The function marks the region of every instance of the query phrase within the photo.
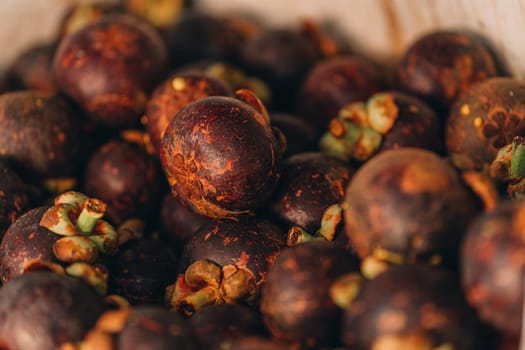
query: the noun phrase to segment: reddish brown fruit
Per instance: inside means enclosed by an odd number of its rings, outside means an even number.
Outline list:
[[[300,87],[295,107],[297,114],[303,116],[318,128],[319,132],[326,130],[330,120],[335,117],[342,107],[352,102],[365,100],[383,88],[382,79],[378,70],[369,62],[353,56],[343,56],[325,59],[319,62],[310,69]]]
[[[229,304],[223,304],[221,305],[214,305],[206,308],[200,311],[190,318],[189,322],[193,329],[202,349],[215,350],[219,350],[223,349],[236,339],[246,336],[263,336],[267,335],[260,314],[249,308],[241,305]]]
[[[166,54],[164,44],[159,35],[148,25],[131,16],[121,15],[108,15],[88,25],[62,40],[57,50],[53,65],[54,76],[61,90],[81,106],[92,120],[113,127],[127,126],[135,124],[145,107],[147,95],[157,82],[164,69]]]
[[[401,88],[423,98],[434,106],[445,110],[449,108],[451,104],[475,83],[497,75],[497,69],[495,61],[490,51],[481,38],[453,31],[442,31],[429,33],[419,38],[409,47],[397,72],[398,80]]]
[[[493,211],[480,216],[476,219],[467,232],[462,247],[461,269],[462,273],[462,282],[468,302],[475,308],[482,319],[508,334],[519,334],[521,329],[524,297],[523,277],[525,273],[525,255],[524,251],[525,243],[525,205],[521,202],[499,204]]]
[[[29,195],[28,190],[16,172],[9,167],[6,162],[0,160],[0,238],[2,237],[6,229],[24,212],[29,208]]]
[[[261,300],[261,311],[266,325],[275,338],[291,342],[306,348],[318,349],[330,346],[337,346],[339,342],[342,311],[331,299],[330,292],[333,283],[343,275],[357,271],[358,267],[356,259],[346,251],[325,241],[316,240],[302,244],[283,250],[269,270],[266,282],[263,288]]]
[[[59,348],[61,344],[68,342],[78,342],[84,335],[94,324],[97,318],[106,308],[101,297],[95,294],[88,286],[76,279],[47,272],[34,272],[14,279],[0,289],[0,347],[7,349],[32,349],[53,350]]]
[[[118,350],[140,349],[159,350],[168,349],[195,350],[199,349],[197,341],[188,322],[178,315],[162,308],[141,306],[133,309],[126,322],[123,328],[118,335],[117,346],[113,349]]]
[[[11,68],[8,74],[8,82],[10,90],[35,89],[50,94],[54,94],[58,89],[55,84],[52,72],[52,62],[56,47],[56,44],[42,44],[30,48],[20,54]]]
[[[366,283],[355,299],[346,310],[343,325],[343,340],[349,349],[361,350],[376,349],[380,350],[415,349],[457,349],[468,350],[489,349],[488,334],[464,299],[461,289],[453,274],[446,271],[428,267],[411,265],[401,265],[393,268]]]
[[[470,169],[486,171],[502,147],[512,142],[515,136],[525,136],[525,84],[512,78],[492,78],[473,86],[458,99],[451,108],[446,127],[446,147],[455,165],[462,169]]]
[[[165,195],[162,205],[160,223],[162,237],[164,238],[177,248],[182,247],[182,244],[188,240],[200,227],[211,220],[210,218],[200,215],[185,207],[174,197],[169,193]]]
[[[302,117],[294,114],[278,113],[271,113],[270,118],[272,125],[281,130],[286,139],[286,150],[283,158],[285,158],[298,153],[317,150],[318,146],[318,135],[319,133],[312,124]]]
[[[370,256],[393,263],[412,262],[422,262],[436,264],[443,262],[452,265],[456,263],[459,244],[468,225],[482,209],[481,201],[474,195],[462,181],[455,169],[443,158],[427,150],[408,148],[402,148],[383,152],[372,158],[358,170],[347,188],[343,205],[346,232],[352,245],[359,256],[363,258]]]
[[[173,194],[183,203],[203,215],[215,218],[228,217],[251,212],[268,198],[274,189],[280,176],[279,165],[284,149],[283,140],[276,137],[266,115],[247,104],[233,98],[213,96],[199,100],[188,105],[171,121],[164,135],[160,154],[163,167]]]
[[[24,179],[34,180],[44,177],[62,177],[71,176],[81,165],[87,142],[82,127],[83,122],[72,108],[60,96],[48,96],[42,93],[34,91],[20,91],[0,95],[0,157],[8,160]]]
[[[174,74],[167,79],[156,88],[147,103],[145,119],[146,127],[150,140],[155,149],[157,155],[158,154],[164,133],[169,123],[176,115],[181,110],[190,103],[209,96],[231,96],[233,93],[229,87],[222,81],[202,73],[192,72],[187,73],[178,73]]]
[[[135,217],[147,219],[158,207],[161,196],[162,172],[154,157],[149,155],[137,145],[128,142],[117,140],[112,140],[100,147],[91,157],[88,162],[84,180],[84,187],[86,194],[103,200],[108,206],[107,217],[114,225],[120,225],[124,220]]]
[[[110,260],[108,265],[109,269],[109,287],[113,294],[121,295],[132,304],[153,304],[162,305],[164,300],[165,289],[173,280],[176,275],[178,258],[168,245],[161,241],[148,238],[144,238],[127,243],[121,247],[118,254]]]
[[[351,167],[334,158],[318,152],[308,152],[297,154],[286,159],[283,163],[282,177],[278,188],[269,203],[270,212],[288,227],[297,225],[309,232],[314,233],[320,228],[321,219],[328,206],[339,203],[343,200],[345,189],[349,182],[354,171]]]

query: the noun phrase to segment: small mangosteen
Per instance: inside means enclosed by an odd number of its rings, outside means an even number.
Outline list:
[[[258,304],[260,289],[266,279],[266,272],[285,243],[285,233],[268,221],[250,217],[241,217],[237,221],[229,220],[222,220],[211,222],[202,226],[197,232],[190,237],[185,246],[179,264],[179,275],[175,283],[166,290],[166,303],[177,311],[190,315],[208,305],[220,303],[240,303],[253,306]]]
[[[496,157],[499,150],[512,142],[515,136],[525,136],[525,84],[513,78],[500,78],[488,79],[472,86],[452,105],[446,125],[445,141],[448,152],[455,165],[461,169],[472,169],[485,172]]]
[[[57,95],[49,96],[40,92],[30,90],[7,93],[0,95],[0,157],[7,159],[25,181],[36,182],[44,178],[59,177],[68,177],[74,175],[82,164],[83,158],[87,143],[82,120],[63,98]]]
[[[498,75],[496,63],[487,45],[481,37],[455,31],[439,31],[424,34],[409,46],[405,53],[401,63],[397,70],[397,78],[400,88],[416,95],[424,99],[434,107],[445,112],[452,104],[458,98],[472,85],[478,82]]]
[[[394,267],[362,285],[361,290],[346,309],[343,324],[343,340],[348,349],[363,350],[367,349],[388,350],[454,349],[471,350],[489,349],[490,332],[483,326],[465,300],[455,275],[448,271],[426,266],[402,265]]]
[[[181,16],[170,28],[167,28],[165,36],[170,55],[170,62],[172,66],[176,68],[188,63],[203,59],[234,61],[238,58],[240,52],[246,41],[261,30],[260,24],[253,20],[237,16],[220,16],[194,11],[188,11]]]
[[[7,349],[28,349],[55,350],[65,343],[79,341],[94,324],[97,318],[106,308],[102,298],[95,293],[86,285],[80,281],[70,277],[42,271],[37,271],[18,277],[5,284],[0,290],[0,347]]]
[[[231,343],[240,338],[248,336],[263,337],[267,335],[267,332],[262,321],[261,315],[255,311],[245,306],[233,304],[222,304],[218,305],[213,305],[199,311],[188,320],[202,349],[215,350],[230,349]]]
[[[287,28],[274,28],[264,30],[248,40],[242,48],[241,57],[242,65],[247,72],[263,79],[270,87],[273,96],[272,107],[281,110],[289,110],[292,99],[303,76],[320,56],[315,43],[297,29]]]
[[[204,224],[211,221],[212,219],[198,214],[181,204],[179,200],[169,193],[165,195],[162,205],[160,223],[160,235],[175,247],[180,247]]]
[[[171,248],[164,242],[158,239],[146,238],[142,238],[127,243],[120,247],[119,252],[112,258],[108,264],[109,272],[109,285],[110,293],[122,296],[132,304],[155,304],[162,305],[164,301],[165,289],[173,280],[177,273],[177,266],[178,258]]]
[[[266,283],[263,285],[260,308],[265,324],[274,338],[290,342],[305,348],[319,349],[326,347],[339,345],[342,310],[332,300],[330,294],[332,286],[340,276],[358,271],[358,263],[354,256],[344,250],[324,241],[316,240],[301,244],[282,250],[268,271]]]
[[[26,186],[15,171],[4,161],[0,160],[0,238],[2,237],[6,229],[24,212],[29,209],[30,200],[29,191]]]
[[[328,130],[319,141],[321,150],[342,160],[347,162],[351,160],[364,161],[368,159],[377,152],[404,147],[424,148],[436,152],[442,152],[444,143],[441,124],[435,113],[422,101],[414,97],[398,92],[384,92],[375,94],[365,102],[356,102],[348,104],[339,111],[338,116],[330,121]]]
[[[383,88],[381,73],[373,64],[366,60],[353,56],[342,56],[324,59],[315,64],[308,72],[299,89],[295,110],[297,114],[303,116],[319,129],[320,133],[327,129],[330,120],[338,115],[339,110],[351,102],[364,101]]]
[[[56,86],[52,72],[52,62],[56,46],[53,42],[52,44],[41,44],[33,46],[21,53],[15,60],[8,72],[8,85],[11,90],[38,90],[50,94],[54,94],[58,90]]]
[[[525,274],[525,205],[522,201],[500,203],[493,211],[479,215],[469,227],[462,245],[461,254],[461,278],[467,300],[477,311],[480,318],[508,334],[519,335],[522,325],[522,321],[524,294],[524,287],[523,278]]]
[[[196,350],[200,349],[189,323],[179,315],[159,307],[143,307],[134,308],[129,315],[122,329],[118,335],[118,344],[115,350],[165,350],[169,349]]]
[[[296,225],[309,232],[315,232],[320,229],[321,221],[323,214],[328,207],[342,202],[345,190],[354,172],[352,168],[337,159],[319,152],[304,152],[292,156],[284,160],[282,164],[282,176],[275,194],[269,202],[268,207],[270,211],[277,220],[284,223],[287,228]]]
[[[0,273],[2,282],[6,283],[16,276],[24,274],[33,270],[45,269],[58,273],[78,277],[95,288],[101,294],[105,294],[107,290],[107,268],[101,263],[100,254],[116,255],[121,239],[118,232],[106,221],[101,219],[107,206],[98,199],[90,198],[78,192],[69,191],[56,197],[53,206],[44,206],[33,209],[19,217],[6,231],[0,244]]]
[[[482,211],[482,201],[472,192],[452,165],[447,160],[428,150],[409,148],[402,148],[383,152],[375,156],[358,169],[347,188],[343,205],[345,230],[356,253],[363,259],[369,257],[390,263],[416,263],[444,264],[453,267],[457,262],[458,248],[466,228],[476,215]]]
[[[63,38],[57,50],[53,65],[54,76],[60,89],[80,106],[93,121],[112,127],[130,126],[136,124],[145,107],[148,95],[155,85],[163,72],[166,58],[165,45],[158,33],[146,23],[130,15],[114,14],[105,16],[99,20],[89,24],[72,34]]]
[[[268,198],[276,186],[280,176],[279,167],[285,146],[284,136],[277,130],[271,127],[266,109],[254,94],[247,90],[240,90],[235,94],[244,101],[229,97],[213,96],[201,99],[188,105],[172,119],[165,132],[162,142],[160,154],[161,162],[173,195],[183,203],[199,213],[214,218],[229,217],[251,212]]]
[[[318,146],[318,136],[319,132],[315,129],[314,125],[301,116],[289,113],[283,113],[275,112],[270,114],[271,124],[275,127],[282,131],[286,139],[286,150],[283,158],[285,158],[298,153],[317,150]]]
[[[108,204],[107,217],[114,225],[119,225],[125,220],[135,217],[139,217],[145,220],[154,213],[160,204],[161,194],[163,188],[162,171],[155,158],[135,144],[128,142],[114,139],[101,146],[89,159],[84,177],[84,190],[88,195],[99,198]]]
[[[216,78],[210,76],[204,73],[194,72],[188,72],[186,73],[175,73],[163,82],[155,89],[147,103],[144,120],[149,138],[155,150],[155,154],[158,154],[163,135],[169,123],[177,114],[181,110],[190,103],[209,96],[231,96],[233,93],[226,83]]]

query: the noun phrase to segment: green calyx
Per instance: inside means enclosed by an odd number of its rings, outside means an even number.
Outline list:
[[[387,93],[379,93],[372,96],[366,103],[360,102],[352,103],[342,108],[337,117],[331,120],[329,127],[329,131],[323,135],[320,141],[320,148],[325,153],[345,161],[355,160],[360,161],[365,161],[375,154],[382,144],[383,136],[389,132],[398,117],[399,110],[392,95]]]
[[[81,193],[73,191],[68,191],[56,197],[53,206],[48,209],[41,218],[40,225],[52,232],[65,237],[58,240],[53,247],[57,259],[67,262],[91,262],[97,259],[99,252],[110,255],[117,254],[119,245],[119,235],[113,226],[102,218],[106,210],[106,204],[98,199],[88,197]],[[127,235],[128,239],[139,236],[135,232]],[[128,233],[132,228],[126,228],[121,231]],[[133,228],[137,225],[127,225]]]
[[[512,178],[518,179],[522,179],[525,175],[525,138],[517,136],[519,137],[515,137],[512,143],[510,165],[510,174]]]

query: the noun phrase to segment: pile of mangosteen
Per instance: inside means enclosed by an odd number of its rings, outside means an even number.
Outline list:
[[[123,0],[117,4],[88,3],[72,6],[62,19],[54,42],[42,43],[23,52],[6,74],[0,101],[0,350],[218,349],[481,350],[518,349],[523,328],[525,288],[525,84],[505,74],[499,58],[481,36],[456,30],[424,33],[389,67],[362,56],[336,28],[309,19],[283,27],[268,26],[262,19],[247,14],[211,15],[187,1]]]

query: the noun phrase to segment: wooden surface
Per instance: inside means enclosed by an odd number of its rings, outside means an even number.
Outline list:
[[[521,37],[525,30],[525,0],[263,0],[196,0],[201,7],[217,13],[230,13],[234,11],[252,11],[261,14],[270,25],[281,26],[291,23],[302,17],[311,17],[334,22],[349,38],[357,50],[374,57],[383,62],[392,62],[394,58],[399,57],[408,44],[424,32],[440,28],[465,29],[480,33],[486,37],[501,57],[503,62],[514,75],[521,78],[525,77],[525,40]],[[73,3],[87,0],[0,0],[0,44],[2,51],[0,58],[0,71],[6,67],[20,51],[28,47],[35,42],[49,40],[55,32],[57,23],[67,7]]]

